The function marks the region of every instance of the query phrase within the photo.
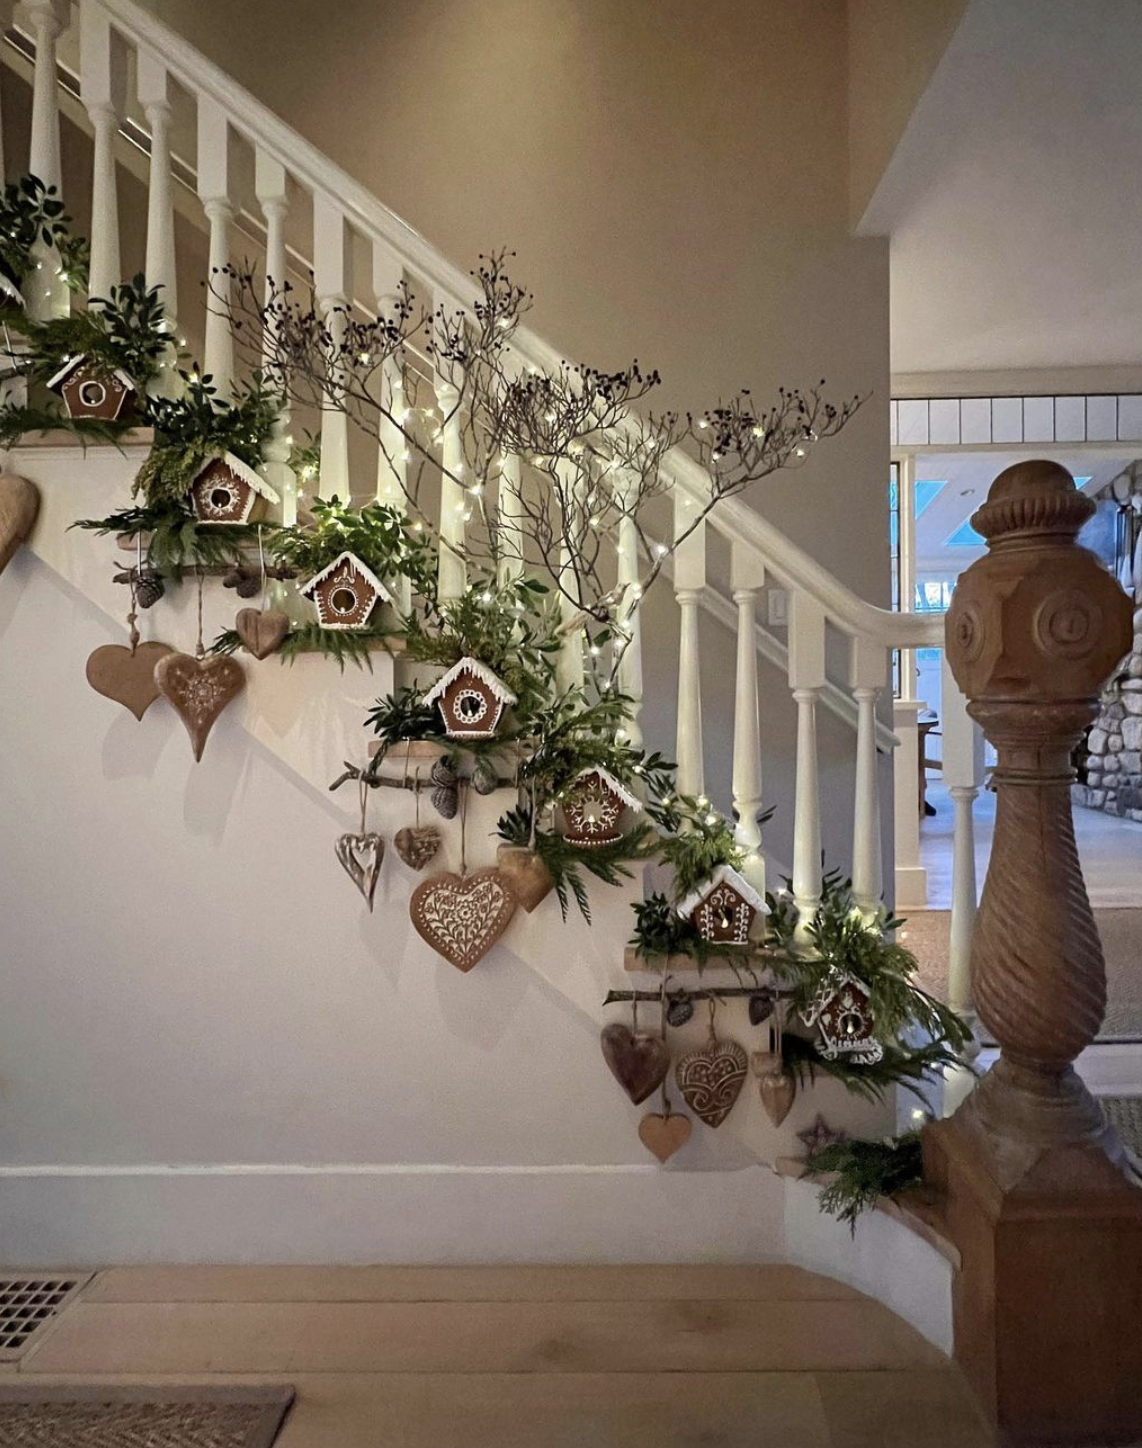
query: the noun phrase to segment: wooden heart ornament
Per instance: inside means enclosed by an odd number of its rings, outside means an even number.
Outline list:
[[[154,673],[155,681],[161,693],[166,696],[183,721],[191,740],[195,761],[200,760],[213,725],[226,707],[245,687],[245,676],[240,664],[231,657],[211,654],[202,658],[174,651],[157,663]]]
[[[440,847],[441,839],[439,830],[434,826],[425,826],[405,827],[398,831],[394,837],[394,845],[399,856],[404,863],[411,868],[418,871],[424,868],[436,855]]]
[[[385,848],[384,839],[375,832],[347,833],[340,836],[335,843],[335,852],[338,860],[366,900],[369,910],[373,910],[374,898]]]
[[[641,1141],[662,1164],[686,1144],[691,1135],[692,1124],[689,1118],[681,1114],[669,1112],[665,1114],[651,1113],[643,1116],[639,1124],[638,1133]]]
[[[509,882],[497,868],[486,868],[463,874],[447,872],[429,878],[415,888],[410,899],[410,917],[417,932],[430,946],[461,971],[467,972],[475,966],[502,935],[515,912],[517,903]]]
[[[723,1122],[737,1100],[747,1075],[748,1059],[745,1050],[736,1042],[718,1039],[712,1031],[706,1045],[689,1052],[677,1062],[675,1075],[678,1086],[688,1107],[708,1126],[717,1127]]]
[[[291,621],[288,615],[280,610],[264,610],[249,608],[238,611],[235,620],[235,629],[247,651],[259,660],[263,660],[279,649],[291,627]]]
[[[0,478],[0,574],[31,533],[38,514],[40,501],[39,492],[33,483],[17,475],[3,474]]]
[[[140,643],[134,650],[125,645],[110,644],[97,647],[88,658],[86,666],[87,682],[97,692],[121,704],[140,720],[153,702],[161,696],[155,677],[157,663],[176,651],[168,645],[155,641]]]
[[[670,1053],[664,1041],[658,1036],[633,1031],[625,1025],[614,1023],[603,1028],[600,1037],[601,1048],[608,1067],[631,1100],[636,1105],[647,1099],[666,1077],[670,1064]]]
[[[506,844],[500,844],[497,853],[497,862],[501,871],[509,877],[518,902],[526,912],[531,913],[554,888],[554,880],[549,869],[537,852],[526,846]]]

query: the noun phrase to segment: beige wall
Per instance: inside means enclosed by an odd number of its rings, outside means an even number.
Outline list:
[[[457,263],[470,264],[478,251],[506,244],[519,251],[518,270],[537,295],[532,321],[557,347],[605,366],[636,356],[663,371],[663,402],[700,408],[742,384],[765,390],[826,377],[837,391],[887,393],[887,251],[883,241],[853,241],[847,234],[844,0],[727,0],[701,5],[675,0],[351,0],[336,7],[300,0],[146,0],[147,5],[364,183]],[[867,596],[883,601],[886,591],[883,491],[887,454],[886,408],[874,403],[846,438],[804,472],[768,487],[758,504]]]
[[[848,0],[849,54],[849,148],[851,217],[854,225],[859,222],[901,138],[913,112],[968,5],[968,0]]]

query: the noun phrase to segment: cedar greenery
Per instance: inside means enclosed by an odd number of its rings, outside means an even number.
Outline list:
[[[430,600],[436,596],[436,560],[429,541],[396,508],[376,502],[357,510],[335,498],[314,500],[309,510],[312,523],[276,532],[272,540],[273,556],[297,571],[304,578],[314,576],[348,550],[384,582],[407,577],[417,595]]]
[[[0,447],[14,446],[28,434],[64,430],[77,437],[85,446],[92,442],[118,443],[124,433],[132,424],[115,420],[95,418],[72,418],[56,406],[35,407],[29,406],[0,406]]]
[[[292,627],[276,652],[280,662],[292,664],[302,654],[319,653],[335,660],[343,673],[346,663],[371,670],[373,648],[384,646],[392,636],[390,631],[375,628],[352,630],[327,630],[314,623]],[[210,652],[221,654],[232,654],[242,647],[242,641],[236,630],[223,630],[212,643]]]
[[[111,534],[130,540],[145,536],[144,555],[147,565],[159,575],[176,579],[200,566],[209,570],[245,561],[247,548],[256,542],[265,525],[255,524],[220,527],[201,524],[181,502],[165,501],[154,505],[129,507],[100,519],[77,520],[72,526],[96,532],[100,536]]]
[[[589,899],[581,871],[585,870],[607,885],[616,885],[634,876],[630,865],[653,859],[658,843],[657,833],[649,822],[637,825],[613,843],[579,848],[555,832],[532,828],[533,818],[531,808],[525,804],[507,811],[497,823],[497,836],[506,843],[533,848],[552,875],[563,918],[567,918],[571,895],[585,920],[591,922]]]
[[[133,492],[151,506],[183,501],[188,494],[197,473],[210,458],[227,451],[255,469],[261,464],[261,445],[270,435],[281,407],[281,397],[259,371],[247,382],[235,384],[230,402],[221,397],[209,376],[179,372],[182,390],[177,397],[155,397],[148,400],[147,416],[156,433],[152,450],[136,477]]]
[[[424,704],[421,690],[413,686],[406,686],[393,694],[378,699],[365,720],[381,741],[382,751],[378,758],[399,743],[412,741],[444,739],[444,728],[439,712],[434,706]]]
[[[882,1043],[883,1054],[880,1061],[859,1065],[844,1057],[830,1059],[824,1056],[815,1042],[787,1030],[782,1037],[783,1060],[801,1085],[811,1084],[820,1074],[840,1081],[849,1092],[873,1103],[883,1102],[888,1091],[895,1086],[901,1086],[927,1107],[929,1103],[925,1090],[932,1076],[964,1063],[959,1051],[943,1040],[928,1040],[912,1044],[903,1040],[892,1044]]]
[[[820,1208],[847,1223],[855,1236],[856,1222],[861,1214],[873,1209],[881,1198],[892,1197],[922,1185],[922,1148],[919,1132],[909,1132],[883,1141],[848,1139],[828,1145],[810,1156],[805,1164],[807,1174],[831,1174],[834,1178],[823,1186],[819,1199]]]

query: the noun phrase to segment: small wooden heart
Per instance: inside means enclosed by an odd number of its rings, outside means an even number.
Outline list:
[[[669,1050],[661,1037],[633,1031],[625,1025],[614,1023],[602,1028],[600,1042],[604,1057],[610,1070],[635,1105],[639,1104],[650,1096],[666,1077],[670,1064]]]
[[[235,621],[235,629],[247,651],[259,660],[263,660],[279,649],[291,627],[291,621],[288,615],[280,610],[264,610],[249,608],[238,611]]]
[[[681,1114],[671,1113],[665,1114],[649,1113],[640,1120],[638,1132],[641,1141],[663,1164],[689,1140],[693,1126],[689,1118]]]
[[[795,1078],[788,1069],[783,1068],[760,1077],[759,1084],[760,1099],[769,1118],[774,1126],[780,1126],[788,1114],[795,1100],[797,1087]]]
[[[240,664],[231,657],[211,654],[201,659],[175,651],[159,661],[155,668],[155,681],[161,693],[166,696],[183,721],[191,740],[195,761],[200,760],[213,725],[226,707],[245,687],[245,676]]]
[[[365,899],[371,913],[373,909],[375,893],[385,849],[384,839],[375,832],[349,833],[341,835],[335,843],[335,852],[338,860]]]
[[[30,534],[38,515],[40,500],[39,492],[33,483],[17,475],[5,474],[0,476],[0,573],[2,573],[17,551]]]
[[[421,870],[436,856],[441,843],[440,831],[434,826],[405,827],[398,831],[394,838],[394,845],[399,856],[406,865],[415,870]]]
[[[531,913],[554,888],[554,880],[548,867],[537,853],[526,846],[500,844],[497,853],[497,864],[510,881],[518,902],[526,912]]]
[[[410,899],[410,916],[415,929],[428,944],[463,973],[471,970],[500,938],[515,912],[517,903],[509,882],[497,868],[485,868],[465,874],[446,872],[429,878],[415,888]]]
[[[169,646],[156,641],[140,643],[133,651],[126,645],[108,644],[96,648],[88,658],[86,666],[87,682],[97,692],[121,704],[140,720],[153,702],[160,697],[160,690],[155,680],[156,664],[175,651]]]
[[[675,1074],[678,1086],[689,1108],[708,1126],[717,1127],[723,1122],[737,1100],[747,1075],[748,1059],[745,1050],[736,1042],[718,1039],[712,1035],[706,1045],[689,1052],[678,1061]]]

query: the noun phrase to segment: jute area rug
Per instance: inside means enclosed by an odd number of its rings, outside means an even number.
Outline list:
[[[236,1387],[164,1388],[36,1386],[0,1386],[0,1448],[271,1448],[295,1395],[290,1387],[240,1388]]]
[[[1104,1044],[1142,1042],[1142,908],[1101,908],[1094,911],[1106,962],[1108,994],[1107,1014],[1097,1039]],[[919,985],[942,999],[946,998],[950,913],[946,911],[915,911],[907,920],[902,943],[915,954],[920,964]]]

